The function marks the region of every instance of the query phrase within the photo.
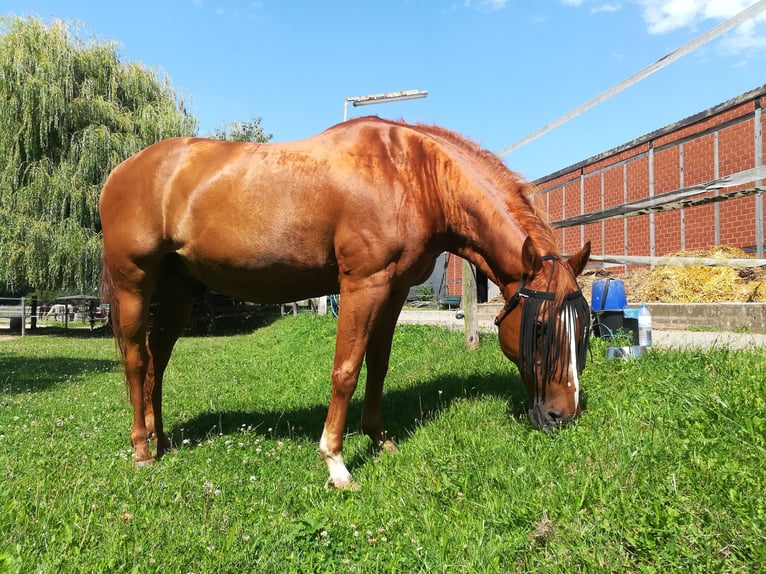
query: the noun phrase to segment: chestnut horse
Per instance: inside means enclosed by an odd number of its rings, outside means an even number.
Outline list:
[[[438,127],[416,126],[374,118],[360,118],[334,126],[315,137],[291,143],[253,144],[186,138],[159,142],[123,162],[110,174],[100,197],[100,213],[103,232],[103,292],[111,303],[112,325],[122,355],[133,413],[131,437],[137,466],[154,461],[148,440],[154,438],[158,458],[171,446],[163,430],[161,406],[163,375],[174,345],[190,318],[194,288],[200,284],[236,298],[262,303],[288,302],[334,293],[341,293],[330,401],[319,449],[328,467],[330,483],[340,488],[354,484],[342,458],[342,442],[349,403],[364,359],[368,368],[361,426],[377,448],[393,447],[384,434],[380,410],[395,324],[410,287],[427,279],[440,252],[449,251],[470,260],[500,287],[508,304],[498,319],[501,350],[519,366],[531,403],[529,420],[540,429],[555,428],[579,415],[579,376],[584,365],[588,333],[588,309],[575,279],[588,261],[589,244],[567,261],[560,260],[552,233],[530,198],[532,187],[520,181],[497,157],[458,135]],[[150,302],[157,303],[150,327]]]

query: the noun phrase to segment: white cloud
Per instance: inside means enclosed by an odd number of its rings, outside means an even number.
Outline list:
[[[632,0],[640,9],[649,34],[662,34],[685,28],[695,30],[702,21],[711,20],[718,23],[731,17],[757,2],[757,0]],[[751,53],[758,51],[766,51],[766,10],[725,35],[721,40],[719,46],[722,51],[729,54]],[[590,14],[619,12],[625,2],[618,0],[559,0],[562,5],[572,7],[588,6]]]
[[[648,27],[648,31],[653,34],[660,34],[683,28],[695,28],[697,24],[705,20],[717,20],[722,21],[735,15],[749,6],[755,4],[755,0],[639,0],[644,20]],[[766,13],[762,13],[726,35],[721,44],[725,52],[736,53],[766,48]]]
[[[708,19],[724,20],[740,12],[750,5],[754,4],[756,0],[639,0],[644,20],[649,28],[649,32],[659,34],[686,27],[693,27],[699,22]]]
[[[731,33],[723,38],[722,43],[724,50],[730,53],[736,53],[754,51],[760,51],[766,49],[766,16],[763,15],[743,24]]]
[[[621,9],[621,2],[604,2],[600,0],[560,0],[561,4],[565,6],[579,7],[587,3],[591,6],[589,10],[590,14],[599,13],[604,13],[615,12]]]
[[[620,4],[614,3],[603,3],[605,4],[600,4],[596,6],[591,7],[590,13],[610,13],[619,11],[621,8]]]
[[[478,2],[474,2],[471,0],[465,0],[464,4],[466,7],[470,7],[473,5],[477,8],[481,10],[488,11],[495,11],[503,9],[508,2],[508,0],[478,0]]]

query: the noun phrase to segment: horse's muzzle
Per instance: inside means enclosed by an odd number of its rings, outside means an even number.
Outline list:
[[[565,419],[560,411],[546,407],[544,403],[539,402],[534,404],[527,414],[530,422],[536,429],[548,432],[554,431],[560,428],[570,421],[574,417],[570,417]]]

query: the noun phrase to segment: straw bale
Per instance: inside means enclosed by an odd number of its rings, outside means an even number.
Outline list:
[[[667,302],[692,303],[764,301],[766,294],[766,286],[758,290],[764,279],[764,271],[757,267],[738,269],[727,267],[656,267],[644,287],[644,295],[647,300]],[[672,256],[710,258],[725,260],[731,258],[744,259],[751,257],[740,248],[729,246],[717,246],[711,248],[674,253]]]
[[[758,267],[736,269],[728,267],[707,266],[693,267],[658,266],[651,270],[647,268],[638,269],[622,274],[614,274],[604,270],[586,273],[580,279],[580,283],[586,296],[590,301],[591,285],[594,280],[610,277],[618,278],[624,280],[626,293],[629,302],[698,303],[733,302],[766,302],[766,269]],[[738,248],[729,246],[717,246],[712,248],[677,252],[668,255],[676,257],[720,258],[724,260],[732,258],[743,259],[751,256]]]
[[[693,303],[737,301],[742,300],[744,284],[735,269],[724,267],[673,267],[664,266],[655,268],[642,288],[643,300],[672,303]]]

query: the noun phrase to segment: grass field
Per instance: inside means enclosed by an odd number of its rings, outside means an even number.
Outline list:
[[[325,488],[326,470],[316,451],[328,399],[335,321],[303,315],[280,319],[247,335],[181,339],[166,377],[165,418],[176,449],[151,468],[133,469],[128,436],[131,416],[111,340],[35,336],[0,342],[0,571],[15,572],[667,572],[757,572],[766,568],[766,351],[654,352],[633,363],[605,362],[598,346],[582,379],[588,406],[578,423],[550,436],[532,429],[525,419],[525,399],[515,368],[502,357],[495,336],[483,336],[481,351],[466,353],[462,335],[422,325],[398,328],[384,402],[385,426],[400,450],[375,456],[358,431],[362,382],[349,417],[346,460],[362,490],[348,493]]]

